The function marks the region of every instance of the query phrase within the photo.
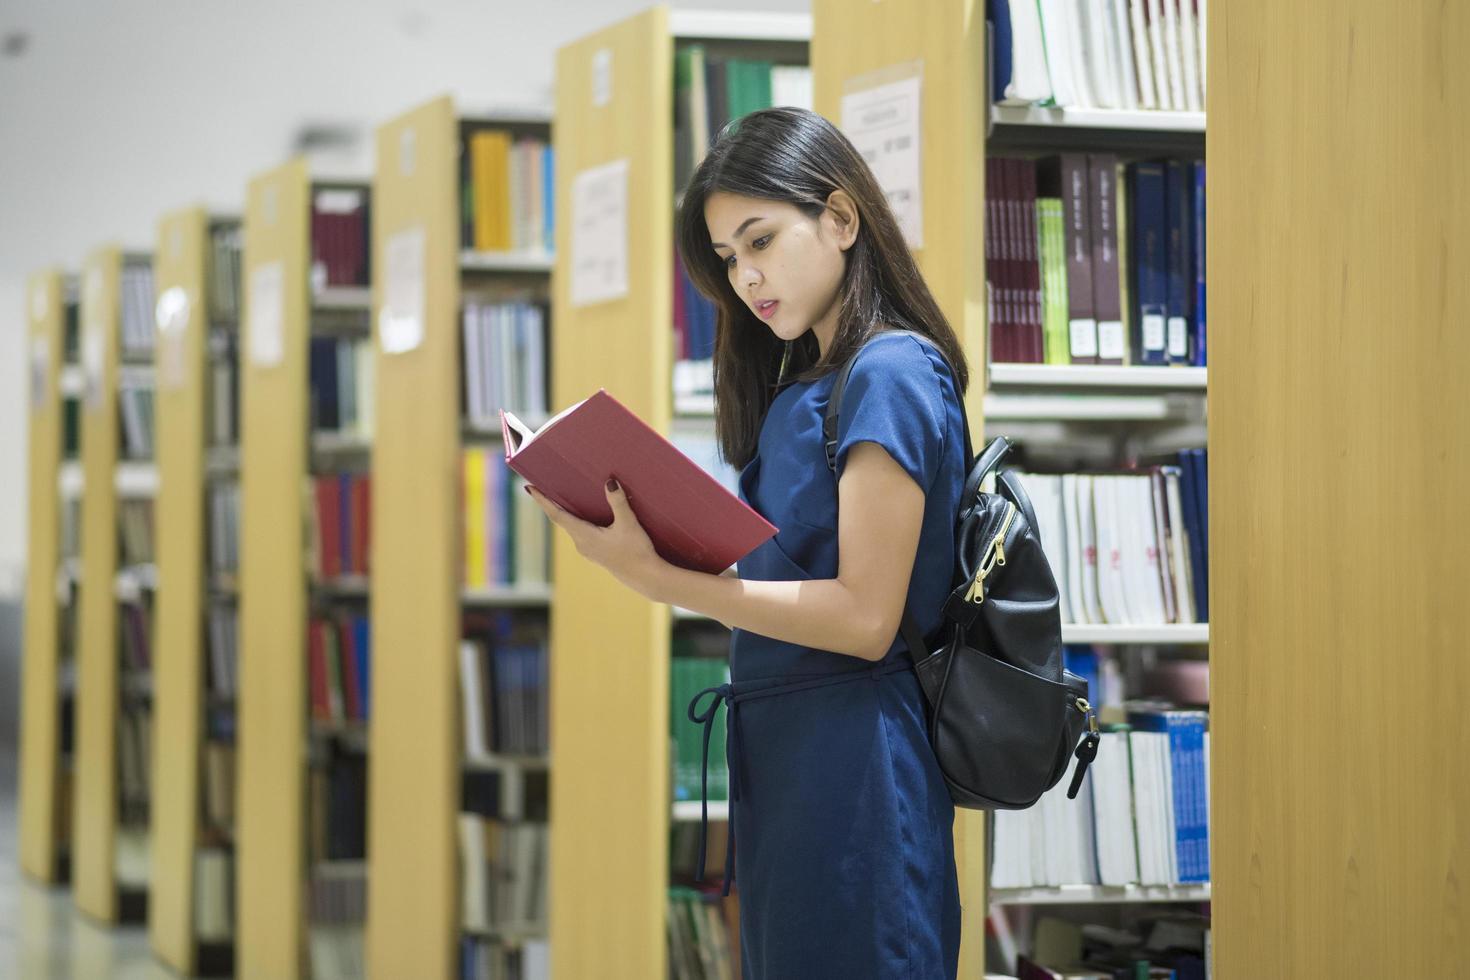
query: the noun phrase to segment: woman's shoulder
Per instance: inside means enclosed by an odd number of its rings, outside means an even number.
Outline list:
[[[872,376],[891,373],[911,376],[916,372],[921,372],[927,367],[937,379],[940,389],[946,394],[952,393],[954,386],[953,374],[945,357],[938,347],[908,331],[891,328],[886,328],[877,332],[860,350],[853,366],[854,375],[861,373]]]

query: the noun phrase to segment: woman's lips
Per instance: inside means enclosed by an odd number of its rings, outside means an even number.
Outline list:
[[[764,303],[758,304],[756,308],[757,314],[768,321],[774,314],[778,306],[779,301],[767,301]]]

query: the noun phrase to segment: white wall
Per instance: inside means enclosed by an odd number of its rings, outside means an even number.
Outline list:
[[[356,129],[361,141],[347,153],[368,173],[372,126],[435,95],[451,92],[464,107],[551,105],[555,50],[562,44],[649,6],[649,0],[574,0],[510,3],[499,0],[442,0],[414,3],[379,0],[250,0],[150,0],[137,4],[110,0],[6,0],[0,7],[0,38],[19,30],[30,37],[21,57],[0,56],[0,594],[17,589],[24,553],[23,281],[27,274],[51,264],[75,270],[90,249],[106,242],[150,249],[160,214],[195,202],[237,213],[248,177],[288,158],[298,128],[312,124],[344,124]],[[758,9],[807,11],[808,0],[758,0]],[[747,9],[726,0],[697,0],[677,7]]]

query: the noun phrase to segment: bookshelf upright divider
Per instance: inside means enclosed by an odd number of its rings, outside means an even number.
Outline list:
[[[141,921],[146,912],[148,847],[147,734],[151,695],[147,661],[147,609],[152,583],[146,576],[119,575],[119,518],[122,498],[147,499],[157,482],[150,461],[122,463],[119,442],[125,420],[119,406],[121,387],[145,389],[151,385],[151,369],[137,352],[124,364],[124,329],[143,330],[137,320],[148,313],[143,282],[151,261],[147,256],[104,245],[90,254],[84,266],[80,312],[83,383],[81,446],[83,481],[92,490],[83,497],[81,524],[82,555],[77,662],[75,805],[73,832],[74,900],[79,910],[97,922],[111,925],[123,918]],[[120,604],[136,604],[126,644],[120,630]],[[135,349],[151,350],[151,333],[129,333]],[[134,658],[126,677],[120,667],[126,645]],[[120,790],[138,795],[120,801]],[[127,773],[119,768],[128,756]]]
[[[208,565],[211,522],[207,521],[206,446],[211,387],[209,351],[218,268],[212,281],[212,234],[219,224],[200,206],[168,213],[159,223],[157,245],[155,366],[157,423],[158,513],[168,517],[156,522],[157,609],[155,695],[156,710],[153,878],[149,931],[151,947],[164,962],[181,973],[217,972],[228,955],[218,942],[204,946],[196,913],[201,897],[228,906],[227,895],[200,896],[199,853],[208,843],[203,832],[207,726],[212,707],[206,698]]]
[[[984,120],[977,108],[985,88],[984,5],[974,0],[952,0],[924,5],[921,10],[890,4],[847,5],[833,0],[813,2],[813,81],[815,110],[842,127],[844,96],[918,74],[920,87],[919,124],[923,245],[913,250],[924,278],[964,350],[971,374],[965,407],[977,453],[984,435],[984,399],[987,335],[984,269]],[[963,914],[959,972],[963,977],[983,974],[986,907],[985,813],[956,807],[954,825],[955,857]]]
[[[492,466],[503,451],[488,418],[478,418],[464,379],[468,371],[506,371],[497,351],[479,350],[478,365],[467,365],[461,323],[481,296],[545,294],[551,256],[525,244],[542,236],[533,223],[510,230],[511,250],[478,251],[462,238],[482,220],[481,204],[463,199],[466,182],[482,189],[468,145],[476,132],[493,130],[498,141],[549,140],[550,121],[544,111],[500,110],[465,118],[450,97],[440,97],[378,127],[373,256],[378,270],[373,298],[378,429],[374,455],[373,540],[375,676],[371,842],[373,868],[366,955],[375,973],[445,977],[461,974],[464,938],[461,869],[465,860],[458,829],[463,785],[487,773],[496,772],[502,813],[512,822],[521,819],[525,773],[545,760],[468,759],[461,693],[461,640],[465,610],[472,606],[545,608],[550,596],[546,585],[466,583],[468,549],[492,538],[486,524],[506,512],[491,505],[476,537],[465,526],[467,449],[475,447]],[[519,929],[508,941],[532,938]]]
[[[307,475],[309,287],[308,283],[310,180],[306,161],[298,159],[253,178],[246,194],[242,266],[244,299],[241,353],[240,525],[246,532],[241,541],[239,575],[239,660],[237,876],[237,972],[243,976],[299,977],[303,975],[305,787],[303,746],[306,738],[305,648],[307,597],[300,518]]]
[[[64,641],[58,597],[58,577],[62,570],[60,477],[63,454],[64,408],[61,387],[62,369],[66,360],[64,276],[59,270],[48,270],[31,276],[25,293],[28,330],[29,512],[21,718],[24,733],[21,743],[19,812],[20,866],[34,880],[51,885],[67,878],[64,857],[71,843],[62,834],[70,815],[63,812],[70,795],[62,789],[69,775],[63,771],[62,646]]]

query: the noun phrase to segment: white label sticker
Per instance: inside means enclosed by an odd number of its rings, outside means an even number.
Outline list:
[[[50,362],[51,358],[49,339],[44,336],[36,336],[32,338],[30,357],[30,402],[33,412],[43,409],[49,397]]]
[[[250,361],[257,366],[268,367],[281,363],[284,353],[284,271],[282,262],[276,261],[255,268],[249,278],[248,343]]]
[[[628,160],[621,159],[578,174],[574,179],[572,192],[571,299],[573,306],[582,306],[623,297],[628,294],[628,220],[627,216]]]
[[[612,73],[612,49],[602,48],[595,52],[592,59],[592,101],[594,107],[600,107],[611,103],[613,80]]]
[[[423,226],[416,226],[394,235],[388,239],[385,248],[385,285],[384,304],[379,316],[379,346],[383,354],[399,354],[418,348],[423,341],[425,313],[425,288],[424,283],[426,236]]]
[[[1090,319],[1074,319],[1069,321],[1070,329],[1070,352],[1073,358],[1097,357],[1098,353],[1098,334],[1096,320]]]
[[[1165,316],[1158,314],[1146,314],[1142,314],[1142,339],[1144,352],[1164,351],[1165,347]]]
[[[1098,347],[1098,355],[1101,360],[1110,361],[1123,359],[1125,351],[1125,340],[1123,328],[1121,321],[1098,321],[1097,325]]]
[[[1182,317],[1170,317],[1168,321],[1168,355],[1172,358],[1184,359],[1188,354],[1188,344],[1187,321]]]
[[[406,127],[400,135],[399,144],[399,169],[402,176],[410,176],[414,173],[416,160],[416,133],[414,127]]]
[[[158,335],[157,357],[159,368],[159,386],[166,388],[181,388],[186,381],[185,348],[191,305],[187,291],[175,285],[161,293],[155,306],[155,323]]]
[[[916,75],[844,95],[841,104],[841,129],[865,159],[887,197],[907,243],[914,249],[923,247],[922,175],[921,166],[921,76]]]

